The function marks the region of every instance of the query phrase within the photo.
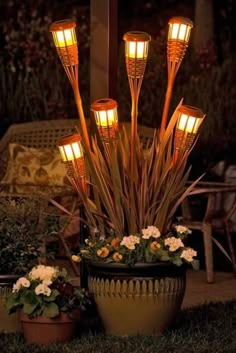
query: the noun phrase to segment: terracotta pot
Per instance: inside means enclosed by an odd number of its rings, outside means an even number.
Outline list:
[[[70,319],[66,313],[60,313],[60,315],[55,318],[50,319],[43,316],[40,316],[32,319],[25,315],[21,309],[20,314],[20,319],[22,327],[24,338],[26,343],[31,343],[47,345],[60,342],[65,342],[69,341],[75,337],[76,331],[77,321]]]
[[[7,298],[10,294],[12,291],[13,284],[15,283],[20,276],[18,275],[0,275],[0,331],[9,332],[15,332],[20,331],[20,324],[18,314],[16,313],[9,315],[5,307],[5,303]]]
[[[161,334],[165,332],[173,322],[181,306],[185,291],[186,281],[186,269],[183,267],[178,267],[171,264],[164,263],[154,264],[137,264],[131,267],[123,264],[114,264],[88,263],[89,276],[88,283],[89,289],[93,294],[105,329],[108,334],[121,336],[126,335],[134,335],[138,334],[145,335]]]

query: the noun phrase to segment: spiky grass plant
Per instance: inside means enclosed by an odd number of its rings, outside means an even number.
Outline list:
[[[124,127],[120,129],[117,138],[104,140],[99,134],[93,136],[86,126],[78,82],[78,49],[75,31],[76,23],[68,20],[54,22],[50,28],[57,51],[73,89],[80,122],[80,128],[77,136],[72,137],[73,141],[82,145],[84,151],[78,157],[68,139],[67,140],[68,145],[61,144],[60,149],[62,157],[68,168],[68,175],[71,183],[77,191],[81,200],[85,214],[84,222],[87,223],[90,233],[99,233],[103,238],[111,234],[121,238],[126,235],[134,234],[151,225],[155,226],[164,234],[171,228],[177,208],[188,194],[194,192],[195,183],[186,189],[186,182],[190,172],[186,168],[186,162],[191,149],[184,146],[188,135],[187,120],[185,124],[182,143],[183,147],[178,148],[178,154],[174,147],[175,133],[179,111],[182,106],[181,100],[167,126],[163,125],[161,132],[155,131],[148,145],[144,145],[138,135],[137,130],[138,100],[146,64],[148,43],[150,39],[149,35],[143,32],[128,32],[123,36],[126,43],[126,62],[132,102],[131,117],[131,134]],[[192,22],[181,17],[170,20],[170,34],[168,38],[168,80],[172,86],[187,45]],[[170,41],[173,25],[176,20],[175,26],[182,26],[186,30],[185,35],[180,41],[174,37]],[[132,48],[135,43],[144,51],[141,56],[135,57]],[[171,91],[168,85],[166,96],[168,102],[171,96]],[[83,157],[85,161],[86,168],[80,169]],[[67,158],[67,146],[71,152],[71,156]],[[108,111],[102,106],[103,114],[108,115]],[[168,106],[165,105],[163,112],[168,113]],[[192,136],[197,132],[191,132]],[[135,56],[138,52],[137,47]],[[78,137],[78,141],[74,140]]]
[[[92,138],[91,149],[85,148],[87,174],[90,180],[89,187],[85,189],[81,178],[70,178],[72,185],[76,188],[84,206],[87,223],[91,233],[99,232],[101,236],[114,235],[119,237],[140,232],[144,228],[150,225],[156,225],[161,232],[167,232],[171,227],[178,207],[186,196],[198,192],[194,187],[198,180],[186,189],[186,183],[191,169],[186,169],[187,157],[191,151],[181,152],[176,159],[173,149],[174,134],[177,117],[177,111],[182,102],[180,102],[166,129],[163,139],[161,141],[158,131],[153,130],[153,137],[144,145],[137,135],[135,152],[136,170],[135,179],[132,184],[131,177],[130,135],[125,125],[120,129],[119,137],[116,141],[109,144],[102,144],[96,138]],[[134,191],[134,198],[130,196],[132,187]],[[134,222],[130,219],[134,215]]]

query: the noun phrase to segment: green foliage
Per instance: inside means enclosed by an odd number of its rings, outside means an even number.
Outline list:
[[[87,305],[90,305],[90,299],[85,291],[78,287],[74,287],[70,282],[67,276],[67,273],[65,269],[60,270],[56,267],[45,266],[43,265],[39,265],[35,267],[24,277],[19,278],[17,282],[13,286],[13,291],[6,300],[6,307],[9,314],[16,312],[17,309],[22,309],[25,314],[32,318],[43,315],[49,318],[53,318],[59,315],[60,312],[64,312],[73,316],[74,312],[80,308],[85,309]]]
[[[40,203],[41,203],[40,199],[35,200],[26,198],[16,197],[7,197],[2,195],[0,199],[0,274],[24,274],[38,261],[39,256],[45,256],[44,249],[45,241],[51,232],[55,231],[55,220],[54,222],[54,226],[50,225],[50,229],[47,229],[47,223],[41,224]],[[46,256],[50,256],[52,255],[49,251]]]
[[[66,344],[54,344],[46,347],[33,345],[30,346],[30,353],[72,353],[76,352],[85,353],[106,353],[110,352],[117,353],[152,353],[156,352],[161,353],[165,353],[169,352],[174,353],[234,353],[236,350],[236,329],[234,323],[236,320],[236,300],[223,303],[211,303],[183,310],[178,315],[176,324],[167,332],[161,336],[145,336],[123,337],[117,337],[101,334],[94,334],[86,332],[81,336]],[[23,337],[19,333],[13,334],[0,333],[0,349],[1,353],[7,353],[11,352],[24,353],[29,351],[29,346],[24,343]],[[84,328],[83,322],[80,329]]]

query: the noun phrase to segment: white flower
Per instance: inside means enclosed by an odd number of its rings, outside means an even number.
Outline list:
[[[51,292],[51,290],[46,284],[42,283],[38,285],[35,289],[35,290],[36,295],[38,295],[42,294],[46,296],[50,296]]]
[[[135,245],[140,243],[140,238],[136,236],[132,235],[128,236],[127,238],[127,236],[123,237],[122,241],[121,241],[120,245],[123,245],[127,247],[128,249],[133,250],[135,249]]]
[[[147,239],[149,239],[151,237],[155,238],[159,238],[161,235],[161,234],[158,228],[154,226],[148,226],[147,228],[143,229],[142,230],[142,234],[143,234],[142,238]]]
[[[183,250],[181,255],[180,257],[185,259],[186,261],[191,262],[193,261],[193,257],[197,255],[197,253],[194,249],[190,248]]]
[[[55,268],[50,266],[41,265],[37,265],[39,266],[34,267],[29,274],[30,279],[35,280],[40,280],[42,281],[47,280],[51,281],[57,277],[59,271]]]
[[[175,228],[177,232],[178,233],[182,234],[186,232],[188,233],[186,234],[191,234],[192,232],[191,230],[186,227],[181,225],[177,225],[176,227],[175,225]]]
[[[169,246],[169,251],[173,252],[180,248],[180,247],[184,247],[184,245],[181,239],[173,237],[166,238],[164,242],[166,246]]]
[[[49,286],[53,283],[52,282],[51,280],[43,280],[42,284],[47,285],[45,286]]]
[[[20,277],[14,285],[13,284],[13,289],[12,291],[13,293],[19,291],[20,288],[23,287],[27,288],[30,287],[30,282],[27,278],[23,277],[21,277],[21,279]]]

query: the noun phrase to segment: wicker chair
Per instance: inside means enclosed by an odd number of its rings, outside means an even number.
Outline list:
[[[53,120],[37,121],[19,124],[15,124],[11,125],[5,134],[0,141],[0,181],[5,174],[8,160],[8,145],[11,143],[17,143],[28,147],[43,148],[56,148],[56,142],[60,136],[71,134],[76,132],[76,126],[78,126],[78,119],[64,119],[60,120]],[[139,126],[139,134],[143,144],[146,145],[153,137],[153,130],[154,129],[142,126]],[[124,124],[129,132],[130,127],[130,123],[124,123]]]
[[[193,230],[197,230],[201,232],[203,236],[205,261],[207,280],[208,283],[214,283],[213,250],[213,241],[215,241],[212,235],[214,230],[217,231],[222,231],[226,237],[234,274],[236,275],[236,258],[231,235],[231,223],[230,219],[236,208],[236,184],[232,184],[221,182],[199,182],[195,188],[199,189],[203,188],[205,190],[201,198],[206,198],[206,205],[203,217],[199,220],[194,214],[193,209],[191,206],[191,196],[185,199],[181,205],[182,213],[182,221],[184,225]],[[228,194],[234,197],[233,198],[231,206],[224,210],[224,199]],[[219,210],[216,209],[216,196],[220,197],[221,206]],[[199,202],[200,198],[200,195],[196,195]]]
[[[5,173],[7,165],[8,157],[8,145],[11,143],[17,143],[28,147],[43,148],[56,148],[56,142],[58,138],[64,135],[70,134],[76,131],[75,127],[78,123],[78,119],[69,119],[65,120],[58,120],[38,121],[11,125],[5,134],[0,141],[0,181]]]

